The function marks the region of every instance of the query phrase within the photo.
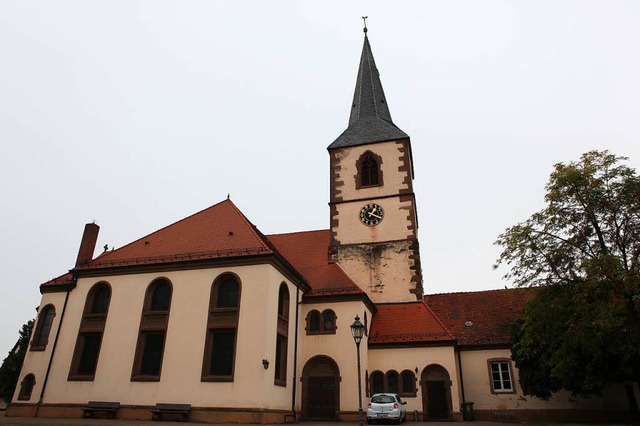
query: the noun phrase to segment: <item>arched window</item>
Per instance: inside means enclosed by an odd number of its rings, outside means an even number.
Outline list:
[[[278,315],[283,318],[288,319],[289,305],[289,292],[287,287],[285,283],[282,283],[280,287],[278,301]]]
[[[160,278],[155,280],[149,285],[145,294],[136,350],[132,372],[132,381],[159,381],[161,372],[163,356],[169,317],[172,294],[172,284],[165,278]]]
[[[327,309],[321,313],[316,310],[310,311],[307,316],[307,326],[306,328],[307,334],[336,334],[336,315],[333,310]]]
[[[307,333],[310,334],[319,333],[320,331],[320,314],[318,311],[314,310],[310,312],[309,313],[307,317]]]
[[[323,331],[326,333],[335,333],[336,323],[336,316],[333,310],[325,310],[322,315],[323,321]]]
[[[366,151],[361,155],[356,164],[357,171],[356,180],[356,189],[382,185],[382,169],[381,171],[382,158],[370,151]]]
[[[409,370],[405,370],[400,374],[394,370],[389,370],[385,375],[380,371],[373,372],[370,376],[370,386],[372,394],[381,393],[396,393],[401,396],[410,397],[416,397],[416,390],[415,385],[416,381],[414,373]]]
[[[104,330],[111,297],[111,289],[108,283],[101,282],[94,285],[88,292],[79,329],[68,378],[69,380],[90,381],[94,380]]]
[[[404,370],[401,374],[400,389],[399,393],[403,396],[416,396],[416,390],[415,383],[416,385],[416,380],[415,376],[413,372],[409,370]]]
[[[287,368],[288,334],[289,291],[287,285],[283,282],[280,286],[278,296],[278,320],[276,338],[275,372],[274,384],[281,386],[286,386]]]
[[[371,384],[370,386],[372,395],[378,393],[383,393],[384,391],[384,374],[380,371],[376,371],[371,373],[370,378]]]
[[[201,381],[233,381],[234,377],[235,354],[241,291],[240,281],[235,274],[225,273],[217,278],[212,285],[210,298],[208,319],[202,370]]]
[[[31,399],[33,388],[35,384],[35,376],[30,373],[23,378],[18,396],[18,400],[27,401]]]
[[[398,374],[396,371],[392,370],[387,372],[386,377],[387,385],[386,392],[393,393],[399,393],[398,384]]]
[[[31,351],[43,351],[46,347],[55,315],[55,309],[53,305],[49,304],[42,309],[38,317],[38,321],[31,346]]]
[[[150,311],[168,311],[170,303],[172,290],[170,285],[168,281],[164,280],[158,280],[152,292],[152,298],[151,302]]]

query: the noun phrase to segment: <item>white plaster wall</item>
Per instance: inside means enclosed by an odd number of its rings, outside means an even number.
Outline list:
[[[358,411],[358,390],[357,357],[356,346],[351,333],[350,325],[354,322],[355,316],[359,315],[360,319],[363,324],[365,311],[369,321],[367,325],[370,329],[372,315],[366,306],[360,301],[302,304],[300,309],[299,328],[300,341],[299,346],[298,377],[302,378],[302,372],[307,361],[318,355],[325,355],[334,360],[339,367],[341,380],[339,384],[340,388],[340,411]],[[305,327],[307,314],[314,309],[321,312],[327,309],[332,309],[336,314],[336,334],[316,335],[306,335]],[[365,372],[368,367],[367,336],[365,336],[360,345],[362,392],[362,400],[366,408],[365,383]],[[300,386],[297,392],[298,409],[301,409],[301,400],[302,390]],[[303,384],[298,380],[299,385]]]
[[[58,330],[66,293],[44,293],[37,311],[41,312],[46,305],[51,304],[55,307],[55,315],[49,335],[47,345],[44,351],[30,351],[31,341],[27,350],[14,395],[12,401],[22,403],[34,403],[38,401],[44,381],[48,364],[54,344],[56,334]],[[20,389],[20,385],[23,379],[28,374],[34,374],[35,378],[35,384],[29,401],[24,400],[20,401],[17,399]],[[36,316],[36,322],[33,329],[31,340],[35,339],[35,331],[38,326],[38,319]]]
[[[269,408],[290,409],[291,395],[295,306],[295,287],[270,265],[257,265],[168,272],[161,274],[151,273],[80,279],[69,300],[67,311],[44,400],[48,403],[85,403],[90,400],[111,400],[134,405],[152,405],[158,402],[189,403],[196,406]],[[235,365],[233,382],[200,382],[210,293],[212,282],[224,272],[234,272],[241,279],[241,295]],[[145,291],[152,280],[162,276],[172,281],[173,291],[160,382],[131,382],[131,375]],[[70,366],[86,296],[90,288],[99,281],[108,281],[113,290],[94,382],[67,381]],[[278,288],[282,281],[287,282],[290,292],[290,321],[287,387],[274,386],[274,371]],[[265,357],[272,363],[266,372],[260,361]]]
[[[406,407],[409,419],[413,419],[412,414],[413,410],[423,411],[422,400],[422,390],[420,386],[420,377],[424,369],[431,364],[437,364],[445,368],[449,374],[451,381],[451,399],[453,412],[459,411],[460,407],[458,374],[455,363],[455,356],[453,346],[437,347],[400,348],[380,349],[369,349],[369,373],[379,370],[385,373],[390,370],[396,370],[399,374],[404,370],[410,370],[414,372],[416,367],[418,368],[416,389],[417,393],[416,397],[402,397],[407,403]]]
[[[494,358],[511,358],[511,353],[509,349],[493,349],[487,350],[461,351],[462,372],[464,380],[465,401],[474,402],[474,409],[491,410],[540,409],[602,409],[623,410],[628,409],[624,390],[621,386],[609,389],[602,398],[598,397],[585,398],[571,397],[569,392],[559,392],[546,401],[530,396],[525,396],[520,386],[518,371],[512,361],[512,369],[516,385],[516,393],[504,394],[491,394],[491,388],[489,370],[487,360]]]

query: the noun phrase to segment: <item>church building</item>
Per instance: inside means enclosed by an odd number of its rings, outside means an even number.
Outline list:
[[[328,145],[330,174],[329,229],[264,236],[229,198],[123,246],[93,257],[100,227],[86,224],[75,265],[61,276],[40,285],[42,296],[31,342],[7,416],[81,417],[90,401],[115,403],[114,418],[150,420],[157,404],[187,404],[190,420],[217,423],[283,423],[305,420],[356,421],[359,408],[357,354],[350,327],[357,317],[365,327],[360,349],[362,396],[364,410],[372,393],[395,392],[406,402],[408,421],[462,420],[462,404],[472,402],[476,420],[508,421],[570,419],[577,421],[620,417],[628,407],[622,386],[601,398],[577,399],[561,392],[545,402],[524,394],[518,383],[518,372],[510,357],[510,327],[532,295],[532,290],[519,289],[440,294],[430,294],[424,284],[421,268],[416,199],[413,187],[414,167],[410,136],[394,124],[366,31],[347,130]]]

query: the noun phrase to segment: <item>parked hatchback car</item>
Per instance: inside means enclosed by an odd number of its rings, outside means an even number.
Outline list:
[[[373,423],[378,420],[383,421],[393,421],[399,423],[406,421],[406,402],[402,401],[400,397],[396,394],[390,393],[383,393],[379,394],[374,394],[369,402],[367,410],[367,423]]]

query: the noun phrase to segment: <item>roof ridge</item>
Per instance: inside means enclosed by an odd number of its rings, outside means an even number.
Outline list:
[[[265,247],[273,252],[278,252],[268,239],[242,212],[229,198],[222,201],[228,201],[235,210],[256,235],[261,242],[262,242]]]
[[[184,221],[194,216],[212,208],[221,204],[226,201],[230,201],[230,199],[226,199],[219,202],[215,204],[198,211],[190,215],[178,220],[171,223],[163,227],[134,240],[129,243],[122,246],[116,249],[112,249],[111,251],[102,253],[97,257],[88,262],[85,266],[90,264],[99,257],[103,255],[107,256],[113,253],[117,252],[138,242],[169,227]]]
[[[425,294],[422,299],[432,296],[444,295],[467,294],[472,294],[493,292],[497,292],[502,291],[502,292],[509,291],[522,290],[533,289],[530,287],[516,287],[512,288],[492,289],[483,290],[469,291],[446,292],[440,293]]]
[[[440,318],[428,305],[423,299],[422,303],[426,308],[434,317],[436,320],[447,333],[449,337],[453,340],[457,340],[453,337],[453,335],[450,331],[444,324]]]
[[[329,229],[318,229],[318,230],[298,231],[280,233],[272,234],[266,234],[266,238],[277,236],[291,235],[296,234],[310,233],[323,232],[327,232],[331,230]]]

